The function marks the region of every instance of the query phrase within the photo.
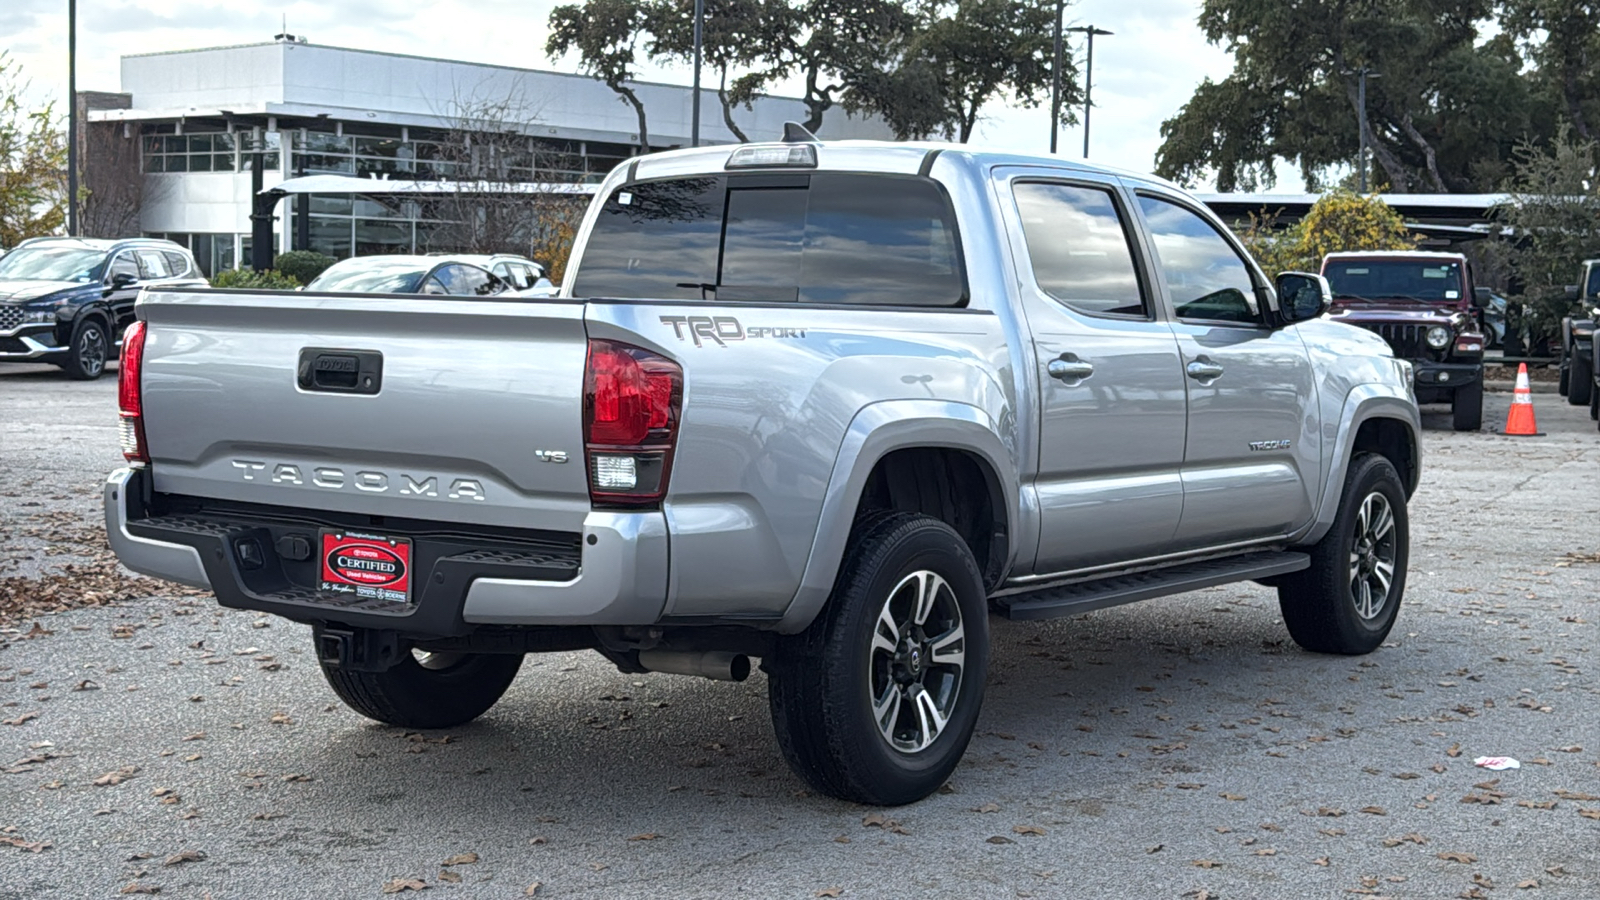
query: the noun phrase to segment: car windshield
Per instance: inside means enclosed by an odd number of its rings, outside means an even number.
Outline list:
[[[0,279],[87,282],[94,280],[94,273],[106,256],[103,250],[73,246],[36,245],[17,248],[0,259]]]
[[[1454,302],[1462,297],[1462,278],[1459,263],[1441,263],[1421,260],[1335,259],[1328,262],[1324,273],[1335,295],[1371,299],[1403,298],[1433,302]]]
[[[343,261],[330,267],[306,286],[307,290],[317,291],[371,293],[415,293],[422,278],[430,268],[429,264],[406,260],[388,260],[364,258]]]

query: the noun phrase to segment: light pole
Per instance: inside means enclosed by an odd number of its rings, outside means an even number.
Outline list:
[[[691,147],[698,147],[700,142],[700,124],[702,49],[704,8],[703,0],[694,0],[693,25],[693,86],[691,136]]]
[[[1053,32],[1053,47],[1051,105],[1050,153],[1054,155],[1057,151],[1057,140],[1060,116],[1061,66],[1063,52],[1062,19],[1064,12],[1064,0],[1056,0]]]
[[[1368,132],[1366,95],[1368,79],[1382,76],[1365,65],[1353,71],[1358,77],[1358,124],[1359,136],[1358,181],[1359,193],[1364,194],[1368,191],[1367,159],[1368,153]]]
[[[1087,44],[1085,84],[1084,146],[1083,155],[1086,160],[1089,156],[1090,136],[1090,117],[1092,90],[1093,47],[1095,35],[1109,36],[1114,33],[1091,25],[1072,27],[1066,30],[1087,34]]]
[[[78,190],[78,112],[75,83],[76,29],[76,0],[68,0],[69,34],[69,79],[68,146],[68,176],[67,227],[69,236],[77,237],[79,233],[77,194]]]

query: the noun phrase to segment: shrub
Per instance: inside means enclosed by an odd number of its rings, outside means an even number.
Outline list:
[[[275,270],[257,271],[241,269],[232,269],[219,272],[209,280],[212,288],[276,290],[295,290],[301,286],[299,282],[281,272]]]
[[[277,255],[274,261],[274,269],[295,280],[300,284],[308,284],[330,266],[337,261],[334,257],[313,251],[290,251]]]
[[[1365,196],[1340,188],[1324,194],[1296,226],[1282,230],[1272,230],[1271,217],[1260,218],[1252,216],[1249,226],[1241,236],[1268,274],[1291,270],[1318,272],[1325,254],[1341,251],[1406,250],[1417,247],[1417,240],[1407,232],[1402,217],[1377,196]]]

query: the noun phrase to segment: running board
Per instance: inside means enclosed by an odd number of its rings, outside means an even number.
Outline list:
[[[1311,561],[1308,554],[1289,551],[1260,551],[1244,554],[1048,588],[1007,598],[1012,601],[1000,608],[1001,614],[1012,620],[1036,620],[1068,616],[1124,604],[1230,583],[1292,573],[1309,568]]]

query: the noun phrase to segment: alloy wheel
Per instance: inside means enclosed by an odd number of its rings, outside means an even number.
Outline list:
[[[1378,619],[1388,605],[1397,557],[1395,518],[1389,499],[1382,492],[1374,491],[1363,500],[1356,518],[1350,554],[1350,587],[1357,614],[1362,620],[1370,622]]]
[[[959,696],[965,663],[965,635],[959,603],[949,583],[934,571],[920,570],[906,576],[888,593],[875,624],[868,664],[872,714],[881,736],[893,749],[910,754],[925,750],[946,730]]]
[[[92,324],[84,327],[79,338],[79,343],[76,349],[77,359],[81,369],[86,375],[97,376],[103,369],[106,362],[106,352],[104,336],[100,328]]]

